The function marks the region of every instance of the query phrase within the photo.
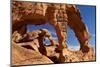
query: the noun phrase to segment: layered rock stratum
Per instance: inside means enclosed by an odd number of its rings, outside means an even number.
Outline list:
[[[51,3],[33,2],[32,2],[14,1],[12,3],[12,65],[19,65],[36,64],[46,64],[59,63],[72,62],[89,61],[94,61],[96,60],[95,57],[94,49],[90,46],[89,42],[90,34],[87,27],[86,26],[81,17],[80,11],[79,10],[75,5],[67,4],[59,4]],[[71,51],[73,50],[68,49],[69,45],[68,47],[66,39],[67,35],[67,31],[66,30],[68,26],[74,31],[76,36],[79,41],[80,45],[80,49],[76,51]],[[27,26],[28,24],[35,25],[40,25],[45,24],[48,23],[54,27],[55,28],[58,39],[58,42],[56,41],[55,40],[52,36],[50,31],[46,29],[40,29],[31,31],[33,32],[28,32],[27,30]],[[47,46],[44,42],[45,38],[47,38],[50,40],[50,44],[48,45]]]

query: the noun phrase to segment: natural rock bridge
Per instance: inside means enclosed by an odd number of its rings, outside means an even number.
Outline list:
[[[39,25],[48,23],[52,25],[55,28],[57,36],[58,36],[58,44],[57,49],[58,51],[62,51],[62,53],[64,48],[66,48],[67,50],[68,46],[66,40],[68,33],[67,35],[67,30],[66,30],[68,26],[74,31],[77,38],[80,44],[80,49],[82,52],[83,53],[88,53],[91,49],[90,44],[89,46],[89,41],[90,35],[88,30],[81,17],[80,11],[79,10],[75,5],[67,4],[60,4],[50,3],[46,3],[30,2],[14,1],[12,3],[12,32],[13,36],[12,40],[14,40],[15,40],[16,44],[18,42],[22,42],[20,41],[24,42],[29,40],[29,41],[33,38],[29,38],[31,35],[32,37],[34,33],[30,32],[32,33],[27,33],[26,25],[27,26],[29,24],[35,25]],[[52,45],[55,46],[55,42],[56,43],[51,35],[48,30],[43,29],[42,31],[42,29],[37,31],[38,32],[37,36],[38,35],[42,38],[38,38],[41,40],[39,40],[41,44],[39,45],[41,48],[40,52],[45,55],[43,52],[45,50],[43,50],[44,48],[42,44],[44,36],[49,38]],[[16,39],[17,38],[14,39],[15,34],[17,37],[19,35],[20,35],[19,39],[16,40]],[[60,54],[60,58],[62,55],[63,54]],[[42,33],[42,34],[44,35],[42,35],[38,33]],[[24,35],[24,37],[20,37],[22,36]],[[18,32],[16,33],[16,30]],[[45,34],[43,34],[43,33],[45,32]],[[36,49],[37,51],[39,50],[37,49]],[[47,33],[49,34],[46,34]],[[17,34],[19,34],[17,35],[16,34]]]

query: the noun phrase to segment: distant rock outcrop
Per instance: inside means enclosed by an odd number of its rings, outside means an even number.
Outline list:
[[[45,3],[29,2],[17,1],[13,1],[12,4],[12,40],[12,65],[17,65],[34,64],[38,64],[55,63],[73,62],[86,61],[93,61],[95,60],[95,56],[94,51],[90,45],[89,42],[90,35],[87,28],[83,22],[78,8],[74,5],[68,4],[63,4]],[[75,34],[79,41],[80,45],[80,50],[76,51],[72,51],[68,49],[68,46],[66,41],[67,33],[66,28],[67,30],[67,26],[70,26],[72,30],[76,33]],[[58,42],[55,41],[50,32],[46,29],[33,30],[32,32],[27,32],[27,28],[25,27],[29,24],[36,25],[46,24],[44,23],[48,23],[50,24],[55,28],[57,36],[58,36]],[[47,38],[49,39],[51,44],[47,46],[44,42],[45,38]]]

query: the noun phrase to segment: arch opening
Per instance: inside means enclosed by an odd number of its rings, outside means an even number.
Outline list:
[[[67,30],[68,35],[67,36],[67,41],[66,39],[67,42],[69,47],[67,48],[73,51],[76,51],[80,49],[80,44],[76,36],[75,35],[74,31],[68,26],[68,30],[67,28],[68,32]]]
[[[58,41],[58,36],[57,38],[56,32],[53,26],[48,23],[41,25],[32,25],[28,24],[27,27],[27,32],[30,32],[41,29],[47,29],[48,31],[51,35],[55,41]],[[44,37],[43,42],[43,44],[47,45],[51,45],[51,42],[49,38],[48,37]]]

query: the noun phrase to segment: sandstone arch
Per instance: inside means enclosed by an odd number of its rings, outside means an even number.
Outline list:
[[[82,19],[80,14],[78,13],[80,12],[75,13],[68,10],[66,10],[68,17],[68,21],[69,19],[68,24],[75,33],[75,34],[79,41],[80,45],[80,50],[84,50],[83,52],[88,52],[90,47],[89,43],[90,35],[90,34],[87,28]],[[73,23],[74,23],[74,24],[73,25]],[[85,47],[85,48],[84,49],[84,47]],[[85,49],[86,49],[87,50],[85,50]]]
[[[13,22],[12,25],[13,31],[12,31],[13,33],[16,29],[18,31],[22,34],[24,34],[23,32],[24,31],[25,33],[26,31],[26,26],[27,24],[31,24],[38,25],[48,23],[48,22],[55,27],[56,32],[58,37],[58,40],[59,44],[58,49],[61,50],[64,48],[67,48],[68,46],[66,42],[67,33],[66,29],[68,24],[72,29],[73,29],[80,43],[81,48],[80,49],[84,52],[89,52],[87,51],[89,50],[83,51],[85,47],[86,50],[86,48],[88,49],[89,47],[88,40],[89,42],[89,33],[86,27],[81,18],[79,10],[78,11],[77,7],[74,6],[76,5],[62,4],[53,4],[39,3],[23,2],[14,1],[12,7],[12,19],[13,17],[12,22]],[[20,32],[20,30],[23,30],[22,32]]]

